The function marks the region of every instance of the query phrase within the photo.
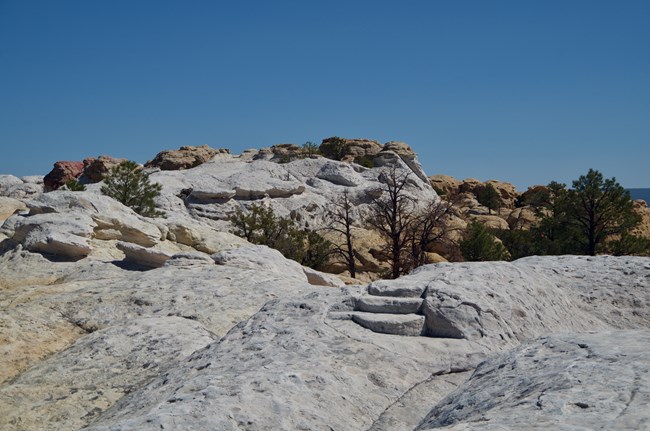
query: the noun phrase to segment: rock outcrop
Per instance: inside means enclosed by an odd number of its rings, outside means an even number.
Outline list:
[[[114,158],[106,155],[102,155],[96,158],[91,157],[83,160],[84,167],[83,174],[83,178],[89,182],[94,183],[102,181],[112,168],[127,160],[123,158]]]
[[[181,147],[177,150],[166,150],[157,154],[154,159],[146,163],[144,167],[156,167],[162,170],[180,170],[193,168],[210,160],[217,155],[224,154],[230,154],[229,149],[215,149],[205,145],[201,146],[185,146]]]
[[[54,165],[53,169],[44,177],[44,182],[45,192],[55,190],[63,186],[67,181],[74,180],[80,177],[83,172],[84,166],[84,162],[74,161],[57,161]]]

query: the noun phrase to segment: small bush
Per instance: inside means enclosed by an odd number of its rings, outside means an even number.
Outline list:
[[[65,186],[68,190],[73,191],[84,191],[86,190],[86,186],[78,181],[77,179],[71,179],[65,182]]]
[[[305,158],[313,158],[321,154],[318,145],[310,141],[307,141],[302,147],[302,157]]]
[[[323,140],[323,142],[319,148],[321,153],[326,157],[330,159],[337,160],[341,160],[346,156],[347,147],[344,139],[337,137],[333,137]]]
[[[245,212],[240,208],[230,218],[233,228],[232,233],[246,239],[253,244],[265,245],[280,251],[285,257],[318,270],[322,268],[327,262],[331,253],[332,244],[316,232],[300,229],[295,221],[289,218],[276,216],[271,208],[254,204]]]
[[[162,186],[156,183],[152,184],[149,180],[149,176],[145,173],[139,165],[132,161],[125,161],[112,168],[108,175],[104,179],[104,184],[101,188],[102,193],[115,199],[134,210],[138,214],[148,217],[155,217],[163,215],[155,209],[155,204],[154,200],[160,193]]]
[[[355,163],[364,167],[369,168],[374,168],[375,166],[373,159],[367,156],[359,156],[354,159],[354,163]]]
[[[505,246],[496,240],[495,236],[490,233],[485,226],[477,222],[472,222],[465,239],[460,244],[461,253],[466,261],[487,261],[508,260],[509,256]]]

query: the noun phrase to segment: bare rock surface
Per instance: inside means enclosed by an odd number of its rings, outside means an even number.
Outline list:
[[[468,381],[439,403],[416,429],[421,430],[542,430],[552,429],[563,430],[603,429],[632,430],[648,429],[650,425],[650,413],[647,408],[650,401],[650,360],[647,353],[650,348],[650,330],[637,331],[620,331],[546,336],[482,363]]]
[[[10,385],[0,388],[0,429],[23,429],[60,430],[62,425],[59,417],[65,417],[65,429],[77,429],[92,420],[94,416],[127,394],[178,363],[185,357],[211,343],[215,338],[200,323],[178,317],[154,317],[133,320],[88,334],[64,351],[42,361],[12,381]],[[25,404],[32,405],[31,415],[27,416],[22,412]]]
[[[647,304],[650,263],[645,258],[528,258],[510,264],[432,264],[402,279],[340,289],[310,286],[301,266],[262,246],[220,252],[215,258],[220,264],[169,265],[143,272],[125,270],[107,262],[83,260],[76,263],[51,262],[29,252],[5,253],[0,261],[1,274],[15,274],[37,264],[39,272],[24,285],[9,283],[0,293],[3,321],[3,352],[0,370],[12,370],[0,389],[8,413],[4,430],[40,429],[36,417],[51,417],[50,429],[124,430],[129,429],[266,429],[413,429],[447,392],[456,387],[471,370],[490,355],[516,347],[521,342],[551,332],[579,332],[617,328],[648,328],[648,314],[633,308],[635,299]],[[395,331],[399,335],[377,332],[357,324],[355,307],[363,299],[370,307],[364,320],[380,326],[389,320],[395,329],[402,319],[418,323],[420,331]],[[159,356],[173,359],[161,361],[150,375],[145,365],[141,347],[160,337],[170,337],[170,348],[161,343]],[[451,338],[442,333],[426,333],[430,320],[426,308],[463,336]],[[105,343],[123,353],[105,356],[98,355]],[[614,280],[628,288],[621,290],[605,288]],[[61,394],[48,399],[41,396],[46,389]],[[376,307],[385,298],[394,311]],[[585,294],[596,298],[585,303]]]
[[[28,177],[24,179],[19,178],[12,175],[0,175],[0,196],[8,197],[18,199],[27,199],[38,195],[43,192],[44,188],[43,181],[39,182],[33,181],[33,177]]]

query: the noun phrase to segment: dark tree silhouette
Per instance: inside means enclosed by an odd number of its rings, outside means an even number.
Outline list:
[[[345,189],[342,195],[338,200],[334,202],[334,209],[328,213],[330,222],[327,229],[342,235],[344,245],[334,244],[333,249],[333,253],[343,258],[346,264],[351,277],[356,279],[356,268],[352,230],[352,223],[353,207],[349,197],[349,190]]]
[[[599,247],[612,235],[623,235],[640,222],[640,217],[633,211],[633,203],[629,193],[613,178],[604,180],[602,174],[596,170],[590,169],[586,175],[580,176],[578,180],[573,181],[573,188],[565,192],[566,205],[565,209],[568,220],[578,229],[579,235],[578,239],[586,254],[595,255]]]
[[[398,173],[396,166],[392,166],[379,177],[382,185],[377,191],[377,196],[373,197],[372,208],[373,214],[369,221],[370,225],[384,238],[386,245],[384,252],[388,261],[390,269],[389,277],[396,278],[408,271],[410,267],[407,244],[410,230],[415,220],[415,204],[412,198],[406,194],[404,190],[410,175],[409,171]]]

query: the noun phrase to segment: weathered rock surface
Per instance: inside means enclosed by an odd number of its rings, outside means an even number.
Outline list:
[[[18,178],[12,175],[0,175],[0,196],[18,199],[24,199],[36,196],[43,192],[44,186],[42,181],[35,181],[35,179],[41,177],[24,177],[24,179]]]
[[[153,317],[134,320],[88,334],[64,351],[41,362],[13,380],[9,386],[0,387],[0,429],[23,429],[62,430],[60,418],[65,416],[65,429],[77,429],[93,420],[100,412],[127,394],[181,362],[187,356],[211,343],[216,338],[199,323],[179,317]],[[23,409],[26,404],[34,406],[29,416],[25,415]]]
[[[462,383],[463,377],[489,355],[515,347],[521,342],[551,332],[577,332],[650,327],[650,261],[645,258],[531,258],[509,263],[427,265],[412,275],[397,280],[375,282],[371,286],[339,289],[310,286],[302,267],[263,247],[223,251],[214,257],[221,264],[169,265],[143,272],[127,271],[109,263],[84,259],[74,264],[38,260],[31,252],[7,253],[0,258],[0,272],[14,277],[36,263],[39,268],[25,285],[10,283],[0,294],[0,305],[5,324],[0,370],[11,370],[0,391],[7,413],[1,427],[8,430],[44,429],[37,418],[48,418],[48,429],[124,430],[129,429],[297,429],[412,430],[446,393]],[[426,309],[434,313],[454,334],[436,333]],[[160,352],[148,356],[142,346],[151,346]],[[145,368],[145,358],[162,360]],[[372,309],[354,311],[363,302]],[[153,347],[153,340],[161,337],[166,341]],[[41,396],[46,390],[54,394],[50,400]],[[38,336],[38,346],[26,341]],[[377,305],[388,302],[389,309]]]
[[[650,331],[620,331],[549,336],[538,339],[481,364],[466,383],[462,385],[438,404],[416,430],[494,430],[601,429],[634,430],[647,429],[650,425],[650,413],[647,408],[650,401],[650,360],[647,353],[650,348]]]
[[[166,150],[157,154],[154,159],[146,163],[144,167],[156,167],[165,170],[180,170],[193,168],[208,161],[217,155],[224,154],[230,154],[229,149],[215,149],[205,145],[201,146],[185,146],[181,147],[177,150]]]

